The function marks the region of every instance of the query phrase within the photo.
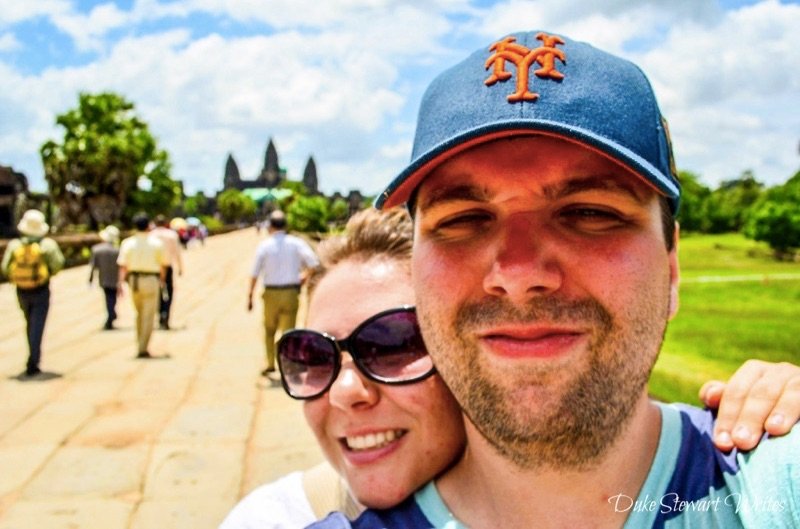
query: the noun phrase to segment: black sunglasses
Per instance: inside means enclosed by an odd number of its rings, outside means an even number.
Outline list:
[[[278,359],[283,387],[290,397],[301,400],[317,398],[329,390],[336,379],[341,368],[341,355],[344,350],[349,353],[358,369],[369,379],[379,383],[396,385],[417,382],[433,374],[435,369],[423,342],[414,307],[404,306],[378,313],[364,321],[346,339],[338,340],[327,334],[305,329],[295,329],[284,333],[277,345]]]

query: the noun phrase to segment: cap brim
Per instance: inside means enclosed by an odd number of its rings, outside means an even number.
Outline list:
[[[438,166],[453,156],[478,145],[502,138],[537,135],[545,135],[557,137],[580,145],[593,150],[619,164],[638,176],[648,185],[669,199],[672,209],[676,210],[679,191],[677,186],[650,163],[630,150],[586,130],[553,122],[524,120],[526,121],[497,123],[467,131],[443,142],[419,157],[394,179],[374,202],[377,209],[386,209],[406,203],[425,177]]]

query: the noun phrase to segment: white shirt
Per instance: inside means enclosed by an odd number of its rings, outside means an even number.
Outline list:
[[[168,264],[165,258],[164,253],[163,246],[158,240],[150,238],[146,232],[137,232],[136,234],[123,240],[120,246],[119,255],[116,263],[120,266],[126,267],[128,272],[153,273],[159,273],[162,265],[166,266]]]
[[[287,234],[283,231],[277,231],[259,244],[251,276],[255,278],[262,276],[264,286],[289,285],[300,285],[300,274],[304,268],[312,268],[318,266],[319,262],[311,247],[301,238]]]
[[[163,244],[166,259],[170,266],[176,267],[180,270],[182,268],[181,264],[179,236],[175,231],[169,228],[160,226],[155,228],[151,231],[149,236],[158,240]]]
[[[302,472],[294,472],[269,484],[260,486],[242,499],[225,518],[218,529],[292,529],[303,528],[317,520],[303,488],[302,479]]]

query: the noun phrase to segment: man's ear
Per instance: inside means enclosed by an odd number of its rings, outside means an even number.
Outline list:
[[[669,313],[670,320],[677,314],[679,305],[679,287],[680,273],[678,257],[679,234],[680,230],[679,223],[675,221],[674,239],[672,249],[669,254],[670,282]]]

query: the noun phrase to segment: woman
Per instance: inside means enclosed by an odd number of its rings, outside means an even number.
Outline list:
[[[318,250],[322,266],[309,280],[308,329],[291,330],[279,341],[278,354],[284,388],[291,397],[304,400],[304,414],[335,474],[320,466],[303,474],[298,472],[255,490],[237,505],[219,528],[301,528],[334,509],[355,516],[362,505],[381,509],[398,503],[425,483],[446,469],[463,450],[464,430],[459,407],[436,373],[423,347],[412,307],[414,299],[410,278],[411,222],[404,210],[385,212],[366,210],[351,218],[345,235],[326,240]],[[783,421],[769,424],[771,434],[785,433],[798,418],[800,394],[788,388],[788,378],[799,377],[800,368],[757,363],[747,363],[733,378],[719,412],[729,417],[721,426],[729,433],[735,425],[748,424],[751,432],[740,439],[722,436],[723,449],[731,449],[734,439],[740,448],[751,448],[759,439],[765,421],[776,403]],[[718,405],[726,385],[716,382],[706,384],[700,394],[708,404]],[[770,399],[752,398],[743,403],[750,387],[763,388],[767,380]],[[737,420],[739,409],[749,413]]]

